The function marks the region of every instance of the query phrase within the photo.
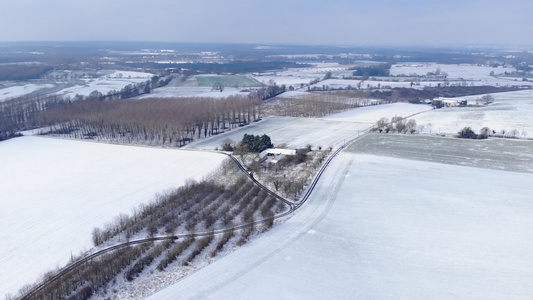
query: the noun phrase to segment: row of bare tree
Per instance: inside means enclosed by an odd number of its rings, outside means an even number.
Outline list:
[[[76,300],[89,299],[96,291],[105,286],[150,247],[150,243],[138,246],[123,248],[104,255],[98,258],[83,264],[74,270],[68,273],[61,279],[49,285],[32,297],[32,299],[39,300],[65,299]]]
[[[92,235],[93,243],[97,246],[116,236],[127,240],[144,229],[148,237],[157,234],[172,234],[178,232],[206,231],[230,227],[234,224],[250,223],[254,218],[267,218],[285,209],[283,202],[277,200],[255,186],[243,176],[232,185],[226,188],[210,181],[192,182],[164,195],[158,196],[154,201],[135,210],[131,216],[121,214],[103,228],[94,228]]]
[[[272,101],[266,105],[265,110],[275,115],[299,117],[322,117],[331,114],[341,112],[346,110],[377,103],[369,98],[361,97],[363,96],[329,92],[330,93],[308,94],[295,98],[285,98]]]
[[[158,98],[137,100],[95,101],[79,101],[60,106],[42,113],[39,119],[40,125],[50,129],[47,133],[64,135],[74,138],[92,138],[131,144],[142,144],[172,146],[182,146],[190,141],[222,133],[227,130],[259,120],[261,116],[261,100],[242,97],[231,97],[223,99],[203,98]]]
[[[50,94],[46,95],[27,95],[0,102],[0,140],[2,140],[16,136],[18,131],[22,130],[31,129],[42,126],[42,118],[34,118],[41,112],[74,102],[79,102],[87,100],[99,101],[125,99],[137,96],[143,94],[150,93],[151,89],[163,86],[169,83],[173,77],[169,76],[161,78],[158,76],[154,76],[149,80],[134,84],[129,84],[120,90],[115,90],[109,91],[106,95],[95,90],[87,96],[77,95],[73,97]]]
[[[53,95],[48,96],[26,96],[2,102],[0,102],[0,140],[6,139],[15,136],[18,131],[30,128],[34,128],[39,125],[34,118],[39,112],[67,103],[61,96]]]

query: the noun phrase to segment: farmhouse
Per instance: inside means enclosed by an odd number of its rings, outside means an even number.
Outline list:
[[[467,106],[467,100],[462,98],[451,98],[439,97],[432,100],[433,105],[439,107],[462,107]]]
[[[295,155],[297,151],[295,150],[288,149],[270,148],[272,149],[267,149],[263,151],[259,154],[260,157],[263,162],[268,163],[276,163],[287,155]]]

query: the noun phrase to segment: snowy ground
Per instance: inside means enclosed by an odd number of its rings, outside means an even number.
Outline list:
[[[326,117],[322,119],[308,118],[280,117],[270,117],[266,118],[262,121],[245,126],[214,137],[189,144],[185,148],[200,149],[212,149],[219,148],[225,139],[230,139],[236,141],[241,141],[245,133],[248,134],[260,135],[267,134],[271,139],[273,144],[277,146],[285,144],[290,148],[303,148],[310,144],[315,148],[321,146],[324,148],[331,147],[336,148],[341,146],[348,140],[357,136],[359,132],[367,129],[382,117],[391,118],[395,116],[407,116],[420,111],[430,109],[430,107],[425,105],[418,105],[402,103],[396,103],[363,107]]]
[[[405,63],[391,66],[391,75],[412,74],[425,75],[429,72],[435,72],[438,68],[447,73],[450,84],[465,83],[469,85],[491,85],[495,86],[520,85],[533,85],[533,81],[521,81],[521,78],[495,77],[489,75],[492,70],[497,75],[516,70],[512,68],[494,68],[486,66],[480,66],[463,64],[457,65],[429,63]],[[310,68],[291,68],[281,71],[246,75],[266,85],[272,80],[279,85],[292,86],[297,89],[304,85],[308,85],[311,81],[323,79],[329,71],[335,79],[328,79],[312,85],[321,88],[326,85],[334,89],[352,87],[357,87],[361,80],[345,80],[340,78],[352,76],[353,70],[348,69],[357,65],[342,65],[335,63],[316,63]],[[104,94],[112,90],[119,90],[127,85],[149,80],[152,74],[139,72],[119,71],[100,71],[98,78],[78,78],[86,83],[82,85],[77,85],[60,90],[56,94],[73,97],[77,94],[88,96],[94,89]],[[239,95],[247,96],[249,92],[241,92],[242,88],[226,87],[223,92],[217,91],[212,91],[211,87],[200,87],[194,76],[184,83],[174,82],[164,87],[155,89],[149,94],[140,96],[140,98],[161,97],[211,97],[218,98]],[[54,88],[54,84],[31,84],[8,86],[0,89],[0,101],[11,98],[26,95],[39,90]],[[361,88],[396,87],[411,87],[411,82],[417,79],[398,77],[387,77],[382,79],[367,80],[362,83]],[[412,88],[422,88],[426,86],[436,86],[445,81],[420,81]],[[56,71],[60,73],[66,71]]]
[[[42,273],[67,262],[71,254],[76,255],[92,246],[90,233],[94,227],[110,222],[120,213],[130,214],[132,208],[152,200],[155,194],[180,186],[189,178],[200,179],[215,169],[226,157],[219,154],[103,144],[91,142],[64,140],[30,136],[3,141],[0,145],[0,164],[2,168],[0,175],[0,238],[2,242],[0,249],[0,296],[9,293],[15,294],[22,285],[31,283]]]
[[[301,84],[306,85],[312,81],[318,79],[323,79],[327,72],[331,72],[332,76],[336,76],[340,77],[345,76],[351,76],[353,71],[347,69],[353,66],[349,65],[341,65],[337,63],[315,63],[312,67],[306,68],[288,68],[287,70],[275,72],[275,74],[269,73],[258,76],[254,76],[253,78],[260,82],[267,84],[271,79],[278,85],[286,85],[288,88],[291,84],[295,88],[299,88]]]
[[[457,65],[429,63],[405,63],[391,66],[391,75],[401,77],[372,77],[368,80],[363,81],[350,79],[341,79],[343,75],[350,77],[353,71],[345,70],[344,73],[333,70],[332,73],[336,79],[328,79],[312,85],[311,87],[321,88],[327,86],[332,89],[344,89],[350,86],[353,88],[357,87],[361,83],[361,88],[409,88],[422,89],[425,87],[436,87],[438,84],[445,85],[445,80],[426,80],[423,78],[417,78],[412,76],[424,76],[429,72],[435,72],[439,67],[442,72],[446,72],[448,75],[449,84],[464,84],[478,86],[486,85],[497,86],[507,86],[520,85],[533,86],[533,82],[527,81],[522,81],[522,78],[512,78],[500,76],[507,72],[513,72],[516,68],[496,68],[485,66],[480,66],[463,64]],[[308,74],[305,69],[301,69],[300,73],[287,73],[294,78],[299,78]],[[282,78],[285,73],[281,73],[277,76]],[[497,76],[489,76],[491,71]],[[411,86],[411,81],[415,84]]]
[[[233,88],[229,87],[225,88],[222,92],[218,91],[214,91],[211,87],[189,87],[171,86],[154,89],[151,93],[142,95],[136,98],[142,99],[151,98],[172,98],[176,97],[178,98],[199,97],[222,98],[233,96],[240,96],[247,97],[250,92],[241,92],[242,89]]]
[[[533,90],[525,90],[521,91],[491,94],[495,98],[494,102],[485,107],[449,108],[439,109],[413,117],[419,125],[426,125],[424,132],[429,133],[438,133],[455,134],[463,128],[468,126],[478,133],[481,128],[488,127],[498,132],[504,129],[508,131],[515,129],[519,132],[518,137],[533,137]],[[467,99],[469,103],[475,103],[475,99],[481,97],[481,95],[474,96],[460,97]],[[427,124],[432,124],[432,126],[427,126]]]
[[[439,68],[443,72],[447,73],[450,84],[454,84],[454,80],[462,79],[466,81],[468,85],[472,84],[476,86],[485,85],[500,86],[527,85],[532,86],[533,82],[525,81],[525,82],[520,79],[501,77],[506,72],[510,73],[516,71],[516,68],[500,67],[496,68],[488,66],[482,66],[466,64],[447,64],[425,63],[405,63],[391,66],[391,75],[395,76],[402,75],[406,75],[408,76],[412,74],[425,75],[429,72],[435,72]],[[494,76],[490,76],[490,72],[494,72]],[[438,83],[432,83],[432,86],[436,86]],[[421,83],[421,87],[425,84]]]
[[[391,76],[406,75],[406,77],[385,77],[367,80],[361,83],[361,88],[373,88],[384,87],[391,88],[402,87],[407,88],[411,87],[421,89],[425,87],[430,87],[445,84],[444,80],[438,81],[428,81],[423,78],[409,77],[409,75],[418,76],[424,76],[429,72],[435,72],[439,67],[442,72],[448,73],[448,79],[450,84],[464,84],[478,86],[486,85],[499,86],[503,86],[524,85],[533,86],[533,82],[529,81],[522,81],[521,78],[497,77],[507,72],[512,72],[516,70],[515,68],[495,68],[487,66],[482,66],[462,64],[410,63],[396,64],[391,67]],[[267,84],[269,80],[275,81],[279,85],[283,84],[297,88],[302,84],[307,85],[313,80],[322,79],[327,72],[331,72],[334,79],[324,80],[310,86],[321,88],[325,85],[333,89],[346,88],[350,86],[353,88],[357,87],[361,80],[341,79],[344,77],[352,77],[353,70],[348,69],[356,65],[341,65],[333,63],[324,63],[308,68],[290,68],[284,71],[253,77],[259,81]],[[492,70],[496,76],[489,76]],[[411,86],[411,81],[416,84]]]
[[[154,89],[149,94],[145,94],[138,97],[139,99],[152,98],[194,97],[202,97],[221,98],[233,96],[241,96],[245,97],[248,96],[249,92],[240,92],[247,88],[224,87],[222,92],[215,90],[211,87],[199,86],[198,82],[195,77],[191,77],[185,82],[179,82],[178,80],[174,79],[166,86]]]
[[[533,287],[530,283],[533,279],[533,220],[530,216],[533,206],[531,201],[533,174],[518,173],[344,152],[333,161],[306,205],[292,218],[233,253],[147,299],[411,299],[530,299]]]
[[[78,85],[64,89],[56,93],[56,94],[64,96],[69,96],[72,98],[77,94],[87,96],[92,92],[96,90],[105,95],[110,91],[119,91],[127,85],[148,81],[154,74],[139,72],[119,71],[115,71],[111,73],[102,73],[101,77],[83,79],[86,83],[83,85]]]
[[[355,122],[365,122],[375,124],[377,120],[383,117],[390,119],[395,116],[405,117],[432,110],[432,107],[428,105],[419,105],[404,103],[391,103],[393,104],[388,104],[369,106],[354,109],[324,117],[327,120]]]
[[[429,72],[436,72],[437,68],[442,72],[448,73],[448,78],[463,78],[469,80],[476,80],[493,77],[489,75],[492,71],[496,75],[500,75],[506,72],[510,73],[517,70],[514,68],[508,68],[500,67],[496,68],[488,66],[482,66],[467,64],[448,64],[426,63],[418,63],[416,62],[412,63],[405,63],[393,65],[391,67],[391,75],[395,76],[402,75],[408,75],[414,74],[421,75],[425,75]]]
[[[462,166],[480,167],[490,169],[529,173],[533,173],[533,142],[524,140],[512,139],[491,138],[484,140],[461,139],[450,137],[444,137],[423,135],[397,134],[376,134],[367,135],[360,141],[349,146],[350,151],[361,153],[400,158],[406,158],[423,161],[443,163]]]
[[[0,102],[5,100],[14,98],[19,97],[30,94],[43,89],[52,88],[55,86],[52,84],[39,84],[29,83],[22,85],[12,85],[8,87],[2,88],[0,90]]]
[[[16,83],[12,82],[0,86],[0,101],[4,101],[10,99],[27,95],[38,92],[41,93],[53,93],[64,96],[69,96],[72,98],[77,94],[87,96],[92,92],[96,90],[103,94],[107,94],[110,91],[114,90],[118,91],[130,84],[134,84],[150,80],[153,74],[141,72],[123,71],[98,71],[90,76],[80,71],[76,80],[70,82],[38,83],[20,82]],[[66,71],[54,71],[61,74],[71,73]],[[85,84],[78,84],[82,80]],[[79,82],[77,84],[72,83]]]

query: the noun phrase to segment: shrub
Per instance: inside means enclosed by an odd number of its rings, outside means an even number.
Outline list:
[[[458,133],[458,137],[460,138],[473,139],[477,139],[478,135],[469,127],[465,127],[460,131]]]

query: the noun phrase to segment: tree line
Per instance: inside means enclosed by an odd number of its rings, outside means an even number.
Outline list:
[[[271,79],[266,87],[262,87],[251,92],[250,91],[249,97],[254,98],[259,98],[265,100],[272,98],[276,96],[285,92],[286,90],[286,85],[281,85],[279,86],[272,80]]]
[[[172,146],[182,146],[193,140],[219,134],[236,127],[242,126],[261,119],[261,100],[242,97],[229,97],[224,99],[202,98],[156,98],[136,100],[96,101],[78,101],[56,107],[41,114],[39,120],[40,126],[50,128],[43,134],[59,134],[74,138],[86,138],[119,142],[121,143]]]
[[[526,138],[528,132],[522,131],[520,134],[520,130],[515,129],[508,131],[504,129],[497,131],[493,129],[486,127],[481,128],[479,134],[475,133],[475,131],[470,127],[465,127],[457,133],[456,137],[460,138],[471,139],[486,139],[490,137],[511,138],[519,138],[521,134],[523,138]]]
[[[19,64],[12,65],[3,65],[0,69],[0,80],[22,80],[37,79],[39,78],[48,72],[54,69],[53,67],[48,65],[34,64],[23,65]]]
[[[277,70],[285,68],[300,68],[309,67],[312,65],[306,64],[298,64],[293,62],[281,61],[245,61],[238,60],[225,63],[170,63],[140,62],[130,62],[118,63],[129,68],[156,69],[170,69],[175,68],[179,69],[186,74],[221,74],[225,73],[234,74],[242,73],[263,72],[273,70]]]
[[[353,76],[363,76],[363,79],[368,79],[370,75],[371,76],[389,76],[390,72],[391,64],[381,64],[377,65],[366,66],[358,67],[354,67],[355,71],[353,72]]]
[[[112,100],[127,99],[139,96],[145,94],[149,94],[153,89],[165,86],[174,78],[171,76],[161,78],[158,76],[154,76],[149,80],[145,81],[134,84],[129,84],[119,90],[113,90],[109,91],[105,94],[103,94],[97,90],[93,91],[87,96],[80,95],[78,94],[74,96],[73,101],[86,100],[98,100],[102,101],[107,100]],[[71,101],[70,97],[67,97],[66,100]]]
[[[419,126],[417,128],[417,122],[413,119],[408,120],[404,118],[399,116],[394,116],[389,122],[389,119],[385,117],[380,118],[375,125],[371,130],[372,132],[387,133],[391,132],[402,133],[409,133],[413,134],[420,128],[424,128]]]
[[[70,96],[65,97],[60,95],[28,95],[0,102],[0,141],[20,135],[19,131],[36,128],[43,125],[43,114],[39,113],[76,102],[86,100],[100,101],[111,100],[125,99],[148,93],[154,88],[166,85],[173,77],[165,77],[153,76],[149,81],[133,84],[129,84],[120,90],[114,90],[110,91],[105,95],[95,90],[87,96],[80,95],[78,94],[71,98]],[[48,124],[45,120],[44,124]]]
[[[370,105],[377,102],[370,99],[367,91],[353,91],[355,93],[328,92],[308,94],[295,98],[288,98],[278,99],[265,103],[264,110],[271,114],[281,116],[304,117],[322,117],[331,114],[340,112],[358,107]]]
[[[26,96],[15,99],[8,100],[0,103],[0,140],[7,139],[19,135],[19,131],[38,127],[39,123],[35,118],[38,113],[67,103],[61,96],[55,95],[50,95],[46,96]]]

